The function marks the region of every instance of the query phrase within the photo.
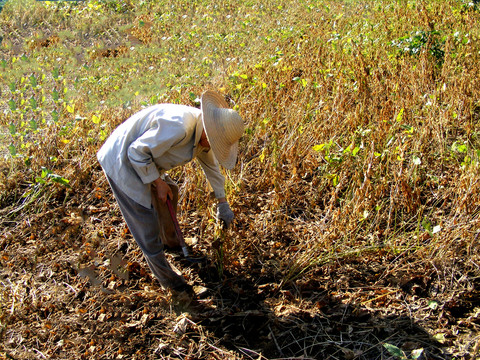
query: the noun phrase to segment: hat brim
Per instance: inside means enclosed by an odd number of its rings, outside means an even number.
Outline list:
[[[225,138],[221,136],[223,123],[215,116],[215,109],[222,108],[229,108],[228,104],[220,93],[212,91],[206,91],[201,98],[202,121],[210,146],[218,162],[226,169],[232,169],[236,163],[238,151],[238,141],[231,144],[227,142]]]

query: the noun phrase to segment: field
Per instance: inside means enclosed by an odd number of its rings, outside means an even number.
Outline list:
[[[0,14],[0,359],[474,359],[480,357],[480,5],[479,1],[361,0],[239,1],[124,1],[44,2],[29,0],[8,0]],[[198,97],[207,89],[220,91],[247,123],[236,168],[226,173],[228,199],[237,217],[233,226],[225,231],[215,221],[215,200],[201,170],[195,162],[170,172],[181,188],[179,219],[193,254],[206,256],[206,263],[189,264],[179,255],[168,251],[167,257],[199,292],[199,299],[191,304],[161,288],[151,274],[120,213],[95,156],[109,133],[129,116],[144,107],[163,102],[198,106]]]

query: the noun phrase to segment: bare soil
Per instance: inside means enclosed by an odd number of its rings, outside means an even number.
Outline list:
[[[194,302],[161,288],[151,274],[127,228],[99,170],[89,185],[75,192],[58,186],[43,211],[33,214],[21,214],[10,206],[2,209],[2,230],[0,242],[2,297],[5,301],[1,318],[3,343],[0,354],[3,359],[121,359],[170,358],[193,359],[311,358],[318,359],[393,359],[382,344],[393,344],[409,355],[412,350],[424,348],[422,359],[474,359],[479,349],[478,329],[480,322],[478,280],[465,281],[465,275],[430,265],[422,266],[413,252],[405,251],[397,254],[382,250],[346,257],[315,267],[306,274],[285,282],[289,270],[282,267],[295,248],[291,226],[268,239],[256,237],[249,223],[255,215],[253,197],[245,197],[241,208],[233,206],[238,218],[231,230],[220,232],[208,218],[208,211],[181,212],[180,221],[194,254],[207,257],[205,263],[191,264],[173,251],[166,254],[200,294]]]

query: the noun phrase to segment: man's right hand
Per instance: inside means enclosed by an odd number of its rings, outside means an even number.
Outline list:
[[[167,197],[173,200],[173,193],[169,185],[159,177],[159,178],[154,181],[153,183],[156,189],[156,195],[159,200],[163,203],[166,203]]]

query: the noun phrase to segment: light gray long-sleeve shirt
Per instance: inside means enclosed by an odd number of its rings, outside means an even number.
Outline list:
[[[150,209],[152,202],[150,184],[164,172],[176,167],[187,163],[194,158],[199,162],[217,198],[225,198],[225,178],[220,172],[218,163],[211,149],[207,151],[199,145],[200,138],[203,129],[200,109],[183,105],[171,104],[159,104],[144,109],[129,118],[115,129],[98,152],[97,158],[105,172],[126,195],[143,206]]]

